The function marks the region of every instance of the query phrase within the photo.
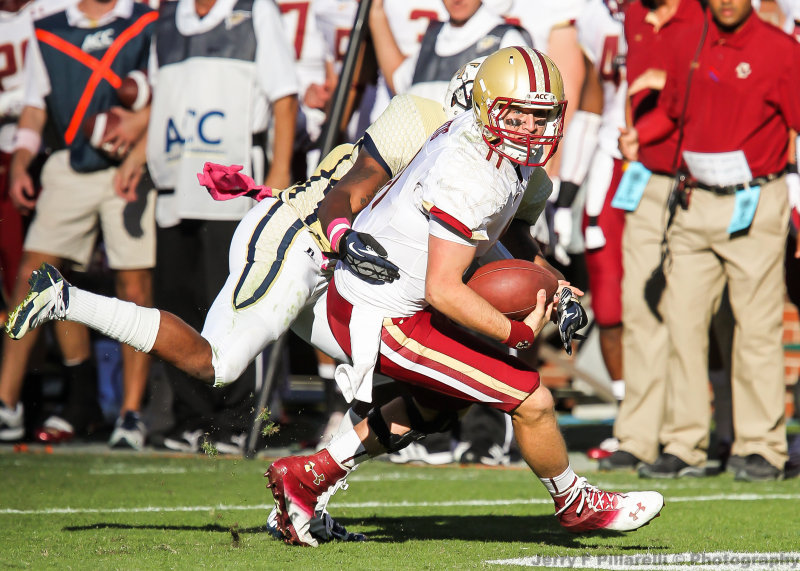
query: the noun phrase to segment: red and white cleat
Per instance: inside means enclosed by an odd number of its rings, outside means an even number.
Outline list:
[[[325,449],[315,454],[301,457],[295,456],[279,459],[272,464],[266,473],[277,510],[277,526],[287,544],[318,547],[318,541],[312,532],[312,524],[319,516],[316,512],[319,503],[326,503],[327,498],[326,493],[348,474],[337,464]]]
[[[565,529],[574,533],[600,530],[633,531],[647,524],[659,515],[664,503],[664,498],[659,492],[651,491],[621,493],[603,491],[588,484],[585,478],[580,477],[570,489],[560,496],[554,498],[557,518]]]

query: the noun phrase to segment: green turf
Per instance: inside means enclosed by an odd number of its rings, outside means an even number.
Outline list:
[[[527,470],[402,466],[379,462],[364,466],[350,477],[351,487],[336,494],[330,511],[352,531],[366,532],[371,540],[361,544],[328,544],[317,549],[289,547],[265,534],[266,509],[271,502],[263,476],[268,461],[197,457],[169,457],[145,454],[69,454],[16,453],[0,451],[0,538],[0,568],[119,569],[194,569],[198,568],[293,569],[380,569],[501,568],[487,561],[520,557],[651,554],[721,551],[752,552],[788,552],[798,550],[800,480],[755,484],[734,482],[730,474],[702,480],[644,481],[631,474],[588,474],[591,481],[612,489],[660,489],[668,500],[661,517],[636,533],[576,536],[560,530],[545,490]],[[738,497],[773,495],[776,499],[680,501],[701,496]]]

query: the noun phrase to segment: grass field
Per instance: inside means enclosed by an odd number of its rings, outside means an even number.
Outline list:
[[[400,466],[379,461],[363,466],[349,478],[350,488],[335,495],[330,511],[351,530],[367,533],[368,543],[328,544],[316,549],[286,546],[265,533],[265,519],[271,504],[263,476],[269,459],[248,460],[219,457],[175,457],[146,453],[96,453],[46,454],[32,446],[29,453],[14,453],[7,447],[0,450],[0,538],[0,568],[119,569],[194,568],[291,569],[391,569],[500,568],[513,564],[542,569],[557,566],[595,569],[800,569],[800,480],[758,484],[734,482],[729,474],[701,480],[641,481],[633,474],[587,474],[592,482],[611,489],[659,489],[667,497],[662,516],[647,527],[630,534],[575,536],[561,530],[553,516],[552,502],[539,482],[525,469]]]

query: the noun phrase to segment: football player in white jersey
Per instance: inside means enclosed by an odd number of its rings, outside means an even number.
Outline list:
[[[633,530],[649,522],[663,507],[663,497],[657,492],[610,493],[595,488],[573,473],[554,413],[552,395],[539,384],[539,374],[524,363],[456,326],[452,322],[519,350],[529,346],[552,312],[553,304],[540,289],[536,309],[523,321],[511,321],[462,282],[463,273],[476,257],[492,247],[514,215],[539,216],[542,198],[526,192],[528,180],[553,156],[562,134],[565,99],[560,73],[548,56],[526,47],[508,47],[491,54],[480,67],[473,86],[472,113],[463,113],[437,130],[401,175],[388,184],[354,222],[351,232],[373,234],[399,268],[399,279],[374,286],[354,276],[344,263],[338,265],[327,296],[329,324],[337,340],[354,362],[337,368],[337,384],[361,399],[375,369],[404,383],[413,395],[372,409],[364,421],[334,439],[327,448],[311,456],[283,458],[272,464],[267,474],[278,511],[278,527],[288,544],[317,545],[309,530],[318,502],[359,463],[431,432],[447,428],[459,411],[478,401],[510,414],[523,457],[553,496],[560,524],[574,532],[602,529]],[[559,306],[572,300],[571,290],[560,287]]]
[[[300,110],[297,121],[297,130],[295,136],[295,153],[302,152],[306,154],[307,173],[303,176],[310,176],[319,160],[319,150],[311,148],[320,135],[326,115],[325,110],[331,97],[334,86],[330,84],[326,75],[325,52],[322,36],[317,28],[315,11],[316,1],[277,0],[283,26],[295,51],[296,67],[299,84],[299,96]]]

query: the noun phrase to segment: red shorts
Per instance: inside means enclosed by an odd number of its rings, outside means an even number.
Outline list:
[[[454,324],[440,313],[428,308],[410,317],[385,320],[381,333],[380,355],[376,371],[407,384],[422,406],[442,410],[451,410],[463,408],[473,403],[482,403],[509,413],[539,387],[539,374],[520,360],[507,354],[503,349],[482,340]],[[349,324],[352,305],[338,294],[332,279],[327,292],[328,321],[335,338],[345,352],[351,356]]]
[[[606,242],[603,247],[586,251],[585,256],[591,295],[591,304],[596,323],[601,327],[612,327],[622,323],[621,285],[623,276],[622,253],[622,237],[625,220],[625,212],[610,205],[622,175],[622,161],[614,159],[614,171],[597,224],[602,229]],[[584,213],[583,229],[588,225],[588,219]]]

